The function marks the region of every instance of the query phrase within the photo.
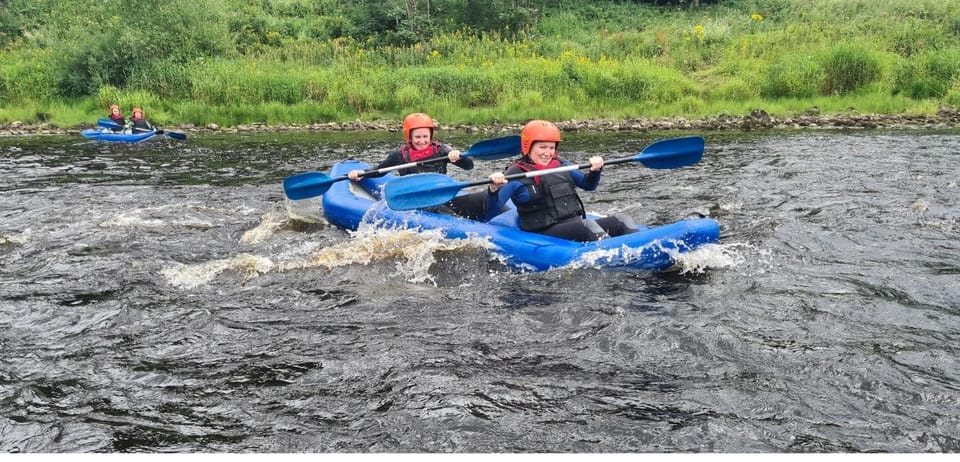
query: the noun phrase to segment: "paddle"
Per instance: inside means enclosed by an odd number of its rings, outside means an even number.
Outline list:
[[[187,139],[187,135],[183,133],[177,132],[166,131],[160,130],[164,134],[169,137],[178,140],[185,140]]]
[[[347,175],[332,177],[319,172],[309,172],[291,176],[285,179],[283,185],[286,196],[293,201],[323,195],[334,183],[348,179]],[[472,145],[462,156],[484,160],[497,160],[514,156],[520,154],[520,138],[517,134],[510,136],[480,141]],[[371,169],[361,172],[360,176],[379,174],[447,160],[445,156],[378,169]]]
[[[187,136],[186,134],[178,132],[166,131],[163,129],[158,129],[154,131],[157,134],[162,134],[174,139],[179,140],[186,140]]]
[[[490,183],[490,179],[471,182],[458,182],[445,175],[430,173],[410,175],[391,180],[384,187],[386,202],[392,210],[407,210],[431,207],[445,203],[454,198],[461,189]],[[672,169],[696,163],[703,157],[704,139],[698,136],[691,136],[658,141],[647,146],[642,152],[630,157],[605,161],[604,166],[628,162],[642,162],[647,168],[660,169]],[[526,178],[587,168],[591,165],[588,163],[576,165],[572,164],[556,168],[506,175],[507,180]]]

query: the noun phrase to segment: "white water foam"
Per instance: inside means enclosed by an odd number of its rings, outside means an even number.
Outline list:
[[[32,232],[28,229],[18,234],[8,235],[0,234],[0,246],[7,245],[22,245],[28,242],[32,237]]]
[[[207,284],[224,271],[235,270],[241,275],[241,281],[244,282],[275,269],[276,265],[268,258],[244,253],[228,259],[215,260],[193,265],[187,265],[179,263],[174,263],[162,269],[161,273],[171,285],[188,289]]]
[[[356,231],[351,233],[351,238],[334,245],[317,249],[315,244],[289,252],[279,261],[274,258],[244,253],[231,258],[211,261],[193,265],[175,263],[163,269],[162,273],[170,284],[188,289],[209,283],[224,271],[235,271],[240,274],[242,283],[268,272],[280,272],[321,268],[329,270],[350,265],[369,265],[387,261],[396,260],[394,275],[414,283],[437,283],[428,270],[436,261],[436,254],[440,252],[479,248],[488,249],[493,246],[486,240],[478,238],[458,239],[446,239],[439,230],[425,230],[398,228],[384,228],[371,224],[364,224]],[[262,224],[253,230],[273,229],[277,218],[269,214]],[[253,236],[268,235],[273,232],[257,231]],[[241,239],[253,240],[247,232]]]
[[[157,207],[139,208],[117,215],[98,224],[102,228],[160,228],[168,226],[192,228],[197,229],[211,229],[217,226],[208,220],[191,217],[188,212],[195,211],[203,213],[216,209],[200,205],[184,204],[170,204]],[[238,211],[232,211],[228,215],[235,215]],[[171,220],[167,217],[179,217]],[[250,211],[239,211],[241,213]]]
[[[247,231],[240,237],[239,242],[245,244],[256,244],[264,241],[275,234],[279,230],[284,228],[290,220],[288,215],[280,211],[272,211],[262,216],[260,224],[254,228]]]
[[[726,243],[722,244],[706,244],[691,251],[680,253],[674,249],[670,249],[671,256],[674,260],[681,274],[693,273],[702,274],[709,269],[734,268],[743,264],[746,260],[741,251],[745,245],[734,243]]]

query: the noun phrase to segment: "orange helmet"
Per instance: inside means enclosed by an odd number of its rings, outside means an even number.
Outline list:
[[[403,122],[403,132],[404,140],[409,143],[411,142],[411,138],[410,134],[412,130],[419,128],[430,128],[431,132],[431,139],[432,139],[436,124],[430,116],[424,113],[413,113],[407,116],[406,116]]]
[[[113,113],[115,109],[119,114],[120,110],[120,106],[116,104],[112,104],[108,106],[111,113]]]
[[[534,142],[541,141],[548,141],[560,143],[561,139],[560,129],[554,123],[544,120],[533,120],[526,123],[521,132],[521,150],[524,155],[528,155]]]
[[[134,107],[132,110],[132,118],[135,120],[139,120],[144,118],[143,110],[142,109],[138,107]]]

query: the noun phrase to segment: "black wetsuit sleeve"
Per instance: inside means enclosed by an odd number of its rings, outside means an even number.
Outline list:
[[[398,149],[394,149],[388,153],[387,157],[377,165],[375,169],[378,170],[385,168],[401,165],[405,163],[402,157],[401,151]],[[384,176],[387,172],[382,173],[372,173],[364,176],[364,178],[375,178]]]
[[[470,170],[474,168],[474,162],[473,158],[461,156],[459,160],[453,164],[460,168],[464,170]],[[443,156],[447,156],[454,148],[450,145],[442,144],[441,147],[440,152]]]

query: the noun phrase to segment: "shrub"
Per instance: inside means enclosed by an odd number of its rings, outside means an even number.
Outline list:
[[[738,78],[731,78],[721,85],[712,93],[711,97],[732,101],[739,101],[752,99],[759,96],[759,91],[745,80]]]
[[[815,96],[821,87],[824,80],[824,71],[819,61],[813,56],[806,54],[791,54],[782,57],[771,65],[763,74],[760,89],[762,96],[770,98],[806,98]]]
[[[880,78],[882,68],[879,59],[869,51],[859,46],[853,46],[841,45],[826,52],[822,64],[824,75],[822,91],[823,95],[839,95],[853,91]]]
[[[894,93],[902,92],[915,99],[926,98],[939,98],[945,96],[960,78],[960,48],[940,51],[926,52],[905,61],[898,67],[894,80]]]
[[[955,108],[960,108],[960,79],[958,79],[951,88],[946,95],[943,100],[944,103],[949,105]]]
[[[47,65],[49,52],[42,50],[29,50],[22,52],[6,52],[0,51],[0,101],[46,101],[55,96],[53,92],[54,86],[52,75],[48,72],[49,66]]]

